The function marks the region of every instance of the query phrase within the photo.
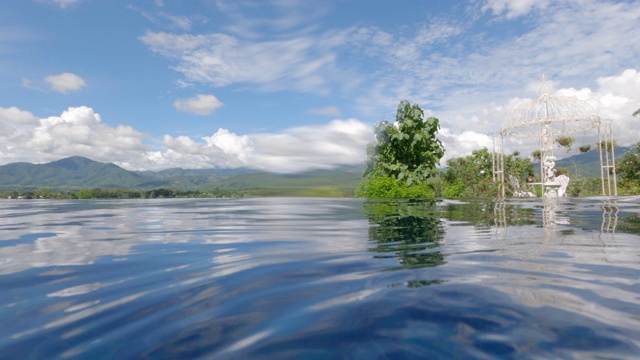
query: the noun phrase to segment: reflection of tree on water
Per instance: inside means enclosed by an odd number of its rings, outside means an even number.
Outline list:
[[[503,201],[494,202],[478,200],[480,201],[448,203],[440,208],[440,216],[452,221],[463,221],[479,228],[490,228],[499,222],[504,226],[509,225],[513,226],[520,225],[530,225],[535,224],[535,213],[534,209],[517,207],[512,204],[508,204]],[[495,212],[499,209],[499,213]]]
[[[640,235],[640,214],[631,214],[621,219],[621,223],[619,227],[619,230],[627,233],[636,234]]]
[[[397,258],[403,268],[416,268],[437,266],[445,263],[443,254],[438,250],[439,242],[443,237],[444,229],[439,219],[435,200],[423,199],[387,199],[368,201],[364,203],[364,211],[370,222],[378,226],[371,226],[369,230],[369,239],[376,245],[369,250],[380,254],[375,258]]]

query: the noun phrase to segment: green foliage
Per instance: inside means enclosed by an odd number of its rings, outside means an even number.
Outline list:
[[[640,116],[640,109],[639,109],[635,111],[632,115],[635,116]]]
[[[594,196],[601,195],[602,192],[601,187],[601,179],[594,177],[586,177],[574,174],[570,176],[571,180],[569,185],[567,189],[567,193],[569,197],[588,196]]]
[[[465,191],[466,187],[463,181],[461,180],[457,180],[452,183],[447,183],[444,187],[443,191],[442,196],[448,198],[460,198],[465,196]]]
[[[410,185],[403,181],[399,182],[394,178],[380,171],[376,171],[363,180],[356,189],[355,194],[356,197],[374,198],[417,198],[434,197],[435,195],[433,188],[428,182],[421,182]]]
[[[626,151],[621,160],[618,160],[617,164],[617,171],[619,182],[624,191],[634,194],[640,193],[640,143],[639,141],[631,151]]]
[[[436,138],[436,134],[439,129],[439,120],[433,117],[423,120],[424,112],[417,104],[411,105],[408,101],[402,100],[398,106],[395,125],[384,120],[373,126],[376,140],[367,146],[368,159],[364,171],[364,176],[367,177],[378,172],[399,181],[405,182],[407,186],[420,183],[437,174],[436,168],[444,154],[444,148],[441,142]]]
[[[474,150],[470,156],[455,158],[447,161],[447,168],[442,175],[444,182],[442,196],[447,197],[461,197],[465,198],[486,197],[495,197],[499,192],[499,186],[492,179],[493,163],[492,156],[487,147],[479,150]],[[533,176],[534,172],[533,164],[529,158],[519,158],[519,152],[514,152],[513,154],[504,156],[505,173],[516,176],[521,181]]]
[[[539,150],[534,150],[531,155],[532,155],[534,161],[538,162],[541,161],[541,151]]]
[[[80,199],[91,199],[96,197],[96,196],[93,190],[89,189],[80,189],[76,194],[77,198]]]

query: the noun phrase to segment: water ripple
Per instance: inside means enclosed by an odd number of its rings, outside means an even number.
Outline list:
[[[180,199],[119,201],[0,201],[0,303],[2,307],[0,335],[0,353],[6,358],[303,358],[633,358],[640,353],[640,207],[635,199],[561,199],[553,204],[532,198],[501,203],[428,200],[382,200],[283,198],[257,199]]]

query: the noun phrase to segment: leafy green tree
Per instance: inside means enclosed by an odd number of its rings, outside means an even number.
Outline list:
[[[632,115],[635,116],[640,116],[640,109],[639,109],[635,111]]]
[[[376,178],[381,176],[393,178],[398,182],[405,182],[407,186],[420,183],[437,174],[436,168],[444,154],[445,149],[436,135],[440,127],[438,118],[430,117],[425,120],[423,110],[416,104],[412,105],[404,99],[398,106],[396,118],[396,123],[390,123],[386,121],[381,121],[374,126],[375,140],[367,146],[368,159],[364,171],[364,176]]]
[[[406,101],[401,101],[398,107],[396,123],[392,124],[386,121],[382,121],[373,126],[376,139],[367,145],[367,153],[368,157],[363,174],[365,178],[357,187],[355,195],[361,197],[399,197],[410,198],[431,197],[435,195],[432,184],[426,180],[433,177],[437,172],[436,166],[444,154],[444,148],[436,136],[439,126],[439,120],[433,117],[423,120],[424,113],[418,105],[412,105]]]
[[[534,150],[531,154],[532,157],[534,161],[538,162],[541,161],[541,151],[539,150]]]
[[[96,196],[95,192],[91,189],[82,189],[77,191],[76,195],[78,199],[91,199],[96,197]]]
[[[636,193],[640,191],[640,143],[639,141],[631,151],[626,151],[621,160],[617,161],[617,172],[620,178],[621,186],[628,188],[630,193]]]

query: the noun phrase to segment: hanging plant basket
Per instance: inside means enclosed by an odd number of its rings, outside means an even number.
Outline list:
[[[591,146],[589,145],[583,145],[579,147],[580,152],[584,153],[589,151],[591,148]]]
[[[572,137],[561,136],[556,139],[556,142],[560,145],[564,147],[570,147],[571,145],[571,144],[576,140]]]

